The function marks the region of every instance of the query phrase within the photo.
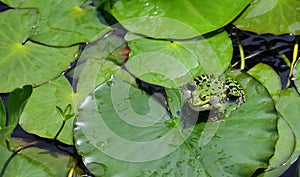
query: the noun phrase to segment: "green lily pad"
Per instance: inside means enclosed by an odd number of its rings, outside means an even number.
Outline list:
[[[25,177],[34,176],[43,176],[52,177],[63,176],[67,176],[69,170],[71,166],[74,159],[71,156],[57,152],[47,150],[34,147],[30,147],[22,150],[14,156],[10,156],[14,153],[8,150],[4,147],[0,145],[0,156],[1,154],[0,170],[2,169],[5,177],[7,176],[9,177],[20,176],[20,174]],[[14,144],[23,145],[28,142],[17,140],[10,138],[11,147],[18,147]],[[6,166],[4,165],[6,162]]]
[[[263,85],[264,85],[269,92],[275,102],[278,100],[281,89],[281,82],[279,77],[275,70],[267,64],[260,63],[256,65],[247,72],[249,74],[258,80]]]
[[[47,172],[51,174],[51,176],[55,177],[60,176],[67,176],[68,172],[71,167],[72,163],[74,163],[74,161],[73,157],[66,154],[63,154],[59,152],[52,152],[48,150],[32,147],[33,148],[27,148],[27,149],[20,152],[20,156],[22,156],[30,161],[37,162],[39,163],[47,169]]]
[[[28,40],[24,45],[24,41],[30,36],[32,29],[36,22],[37,15],[35,10],[22,10],[10,10],[0,13],[0,38],[1,36],[0,46],[1,50],[0,55],[0,74],[4,77],[0,77],[0,82],[5,84],[0,88],[0,92],[9,92],[18,87],[25,85],[38,85],[51,79],[58,75],[69,66],[71,62],[75,59],[75,55],[78,49],[77,46],[66,48],[56,48],[39,45]],[[8,20],[13,19],[15,20]]]
[[[34,177],[47,176],[51,176],[50,172],[45,170],[45,167],[41,166],[42,165],[38,163],[27,159],[22,156],[15,156],[10,162],[6,168],[5,164],[10,157],[13,153],[9,151],[4,147],[0,145],[0,153],[1,157],[0,166],[1,172],[0,176],[11,177],[19,176],[21,174],[25,177]]]
[[[11,92],[8,97],[7,107],[8,113],[6,113],[2,100],[0,100],[0,143],[2,142],[1,141],[7,139],[13,131],[18,124],[20,116],[32,92],[32,86],[27,85],[22,88],[18,88]],[[8,115],[7,126],[6,123],[6,114],[9,114]]]
[[[276,144],[274,156],[270,159],[270,165],[267,172],[264,175],[264,177],[274,177],[279,176],[285,172],[288,168],[289,167],[290,159],[292,156],[294,151],[296,140],[295,135],[289,124],[282,118],[281,117],[278,121],[278,131],[279,137]]]
[[[246,97],[246,102],[242,104],[240,108],[232,108],[232,103],[226,103],[225,114],[224,121],[219,122],[200,123],[195,127],[202,126],[198,128],[203,130],[199,141],[194,146],[199,148],[201,150],[199,156],[202,161],[205,161],[204,166],[206,167],[213,168],[215,163],[221,163],[221,168],[217,165],[210,176],[221,176],[224,174],[233,174],[237,176],[250,176],[242,171],[237,165],[232,165],[231,163],[243,164],[241,159],[248,157],[241,157],[244,155],[243,150],[247,151],[244,146],[246,141],[248,141],[246,144],[251,142],[259,146],[254,148],[258,148],[262,150],[261,153],[265,153],[264,165],[257,163],[260,168],[268,168],[268,161],[273,152],[276,140],[276,119],[277,117],[273,102],[268,93],[261,84],[252,78],[245,74],[241,74],[234,70],[229,70],[225,73],[226,77],[230,76],[239,82],[243,86]],[[196,121],[200,119],[203,122],[202,117],[208,116],[207,113],[199,114],[191,109],[187,109],[185,105],[185,99],[178,98],[180,92],[173,89],[166,89],[169,106],[173,116],[181,116],[184,121],[185,126],[189,127],[195,124]],[[250,163],[242,168],[248,168],[248,170],[253,167],[252,172],[254,172],[255,164],[248,160],[243,160]],[[216,152],[220,152],[224,153],[221,158],[215,155]],[[265,128],[266,125],[268,128],[268,133],[264,134]],[[260,158],[260,156],[253,156],[249,154],[252,158]],[[264,146],[264,143],[269,143],[269,146]],[[218,174],[218,171],[223,171],[222,174]],[[255,136],[252,131],[257,131]],[[225,141],[224,141],[223,137],[227,137]],[[264,106],[256,106],[261,104]],[[263,137],[268,134],[270,136]],[[243,147],[239,149],[238,146]],[[254,147],[247,147],[250,149]]]
[[[195,37],[218,29],[224,26],[233,20],[252,0],[246,0],[242,1],[236,0],[223,0],[211,1],[207,0],[203,1],[187,1],[183,0],[171,1],[160,1],[150,0],[146,1],[142,0],[136,1],[132,1],[120,0],[111,5],[110,4],[112,14],[125,28],[131,32],[138,33],[155,38],[160,38],[183,39]]]
[[[292,89],[287,89],[283,90],[276,106],[276,108],[281,115],[286,121],[292,129],[293,130],[296,137],[296,143],[294,152],[291,158],[290,159],[288,166],[295,161],[298,157],[300,153],[300,126],[298,116],[300,114],[300,110],[298,109],[300,104],[300,97],[296,90]]]
[[[270,160],[270,164],[267,172],[263,175],[267,177],[278,176],[284,172],[287,168],[285,167],[291,156],[293,154],[296,141],[294,133],[292,129],[289,125],[284,118],[280,117],[278,121],[278,135],[279,137],[275,148],[275,152],[273,156]],[[269,66],[265,64],[260,63],[250,69],[247,73],[251,75],[257,79],[260,83],[266,87],[273,99],[275,103],[278,101],[280,95],[281,89],[281,84],[280,79],[277,73]]]
[[[254,0],[251,4],[243,13],[234,23],[237,27],[243,30],[247,30],[252,31],[258,33],[264,33],[283,34],[285,33],[300,34],[300,24],[299,20],[300,18],[299,11],[300,5],[300,1],[296,0],[271,0],[267,1],[263,0]]]
[[[230,64],[232,53],[232,45],[227,33],[226,32],[222,32],[211,37],[194,40],[176,41],[156,40],[138,37],[131,34],[126,36],[130,50],[131,50],[129,59],[125,64],[126,68],[136,77],[150,83],[170,88],[174,87],[176,88],[184,83],[198,75],[209,73],[213,73],[219,75],[225,71]]]
[[[19,7],[19,5],[21,5],[23,1],[17,0],[1,0],[1,2],[5,3],[5,4],[10,6],[11,7]]]
[[[10,133],[13,128],[14,130],[14,127],[12,126],[6,126],[6,114],[5,109],[1,98],[0,100],[0,144],[5,144],[4,141],[6,139],[10,136]]]
[[[294,79],[294,83],[297,89],[298,93],[300,93],[300,64],[299,59],[295,65],[293,73]]]
[[[122,55],[122,50],[126,48],[124,39],[116,35],[111,30],[111,32],[100,38],[88,44],[85,48],[81,54],[79,58],[76,66],[69,74],[73,79],[73,84],[75,88],[74,100],[76,98],[75,105],[76,110],[78,107],[77,103],[81,103],[82,100],[98,86],[106,82],[110,79],[112,75],[122,70],[120,67],[126,60],[126,56]]]
[[[65,77],[62,76],[48,83],[34,89],[32,95],[27,104],[21,116],[19,124],[24,128],[27,132],[36,134],[42,137],[49,138],[54,138],[56,134],[62,125],[63,121],[60,117],[56,110],[56,106],[64,108],[69,104],[73,104],[73,93],[71,85]],[[72,130],[74,117],[67,120],[65,126],[60,134],[57,139],[67,144],[73,144],[73,134]],[[74,113],[74,109],[72,109],[72,113]]]
[[[204,148],[199,148],[199,139],[207,123],[202,123],[187,129],[182,129],[175,119],[171,119],[163,106],[158,103],[142,91],[117,78],[101,86],[86,98],[80,108],[75,123],[75,143],[78,151],[83,157],[83,161],[95,176],[165,176],[220,176],[225,175],[250,176],[258,169],[268,167],[269,158],[273,155],[277,134],[276,130],[277,116],[272,100],[263,86],[245,74],[235,76],[245,89],[247,101],[237,109],[231,111],[229,115],[222,120],[216,134]]]
[[[108,27],[101,23],[97,17],[97,13],[96,8],[89,4],[93,1],[79,0],[66,1],[62,0],[49,0],[45,1],[33,0],[25,0],[18,3],[14,1],[7,1],[6,3],[12,7],[23,8],[34,8],[38,9],[39,13],[39,19],[36,25],[34,26],[33,31],[30,36],[30,39],[46,44],[54,46],[69,46],[73,44],[80,43],[89,42],[101,36],[108,31]]]

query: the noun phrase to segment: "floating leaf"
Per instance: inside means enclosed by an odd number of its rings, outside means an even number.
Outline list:
[[[7,102],[8,110],[8,125],[12,125],[16,126],[17,125],[21,114],[28,100],[32,93],[32,86],[25,86],[22,88],[18,88],[11,92],[8,98],[8,104]]]
[[[295,65],[293,73],[294,79],[294,83],[298,91],[299,94],[300,92],[300,64],[299,60],[298,60]]]
[[[6,126],[6,114],[5,109],[1,98],[0,101],[0,144],[3,143],[2,141],[8,138],[10,135],[11,130],[15,128],[12,126]]]
[[[74,97],[76,103],[80,103],[84,97],[85,97],[91,92],[98,86],[103,83],[107,82],[115,73],[122,72],[123,77],[127,74],[123,72],[120,66],[126,61],[127,56],[122,56],[122,50],[127,48],[124,39],[116,35],[114,31],[112,31],[101,38],[100,38],[90,43],[86,46],[84,50],[81,54],[78,60],[76,67],[72,70],[70,74],[73,79],[73,87],[76,88]],[[74,105],[75,111],[78,107],[78,105]]]
[[[175,126],[168,126],[171,120],[162,105],[154,102],[151,97],[138,89],[117,78],[98,88],[84,100],[79,110],[75,124],[75,144],[85,163],[95,176],[153,176],[219,176],[226,175],[249,176],[253,174],[255,170],[268,167],[268,162],[273,153],[276,140],[276,121],[277,117],[272,100],[263,86],[248,76],[243,74],[235,77],[245,89],[247,101],[237,109],[231,111],[229,115],[225,117],[212,140],[203,148],[199,149],[199,138],[206,124],[201,122],[193,128],[182,129],[179,123],[174,119]]]
[[[201,1],[187,1],[183,0],[171,1],[158,1],[152,0],[144,1],[146,0],[132,1],[121,0],[114,3],[111,8],[111,12],[116,19],[128,30],[131,32],[138,33],[155,38],[160,38],[183,39],[195,37],[218,29],[224,26],[233,20],[252,0],[245,0],[241,1],[237,0],[219,0],[211,1],[207,0]]]
[[[279,176],[285,172],[289,166],[290,160],[291,157],[294,151],[296,141],[294,132],[293,131],[288,123],[282,118],[281,117],[278,121],[278,131],[279,137],[276,144],[275,148],[275,152],[273,156],[270,160],[270,164],[269,169],[270,170],[265,173],[264,177],[270,177]]]
[[[63,123],[63,121],[57,113],[56,106],[64,108],[69,104],[73,104],[73,93],[71,85],[65,77],[62,76],[54,80],[34,89],[32,95],[27,104],[21,116],[20,121],[20,125],[28,132],[36,134],[42,137],[49,138],[53,138],[60,128]],[[58,140],[68,144],[73,144],[73,131],[72,133],[73,121],[74,119],[67,120],[64,128],[58,137]]]
[[[278,75],[274,69],[268,65],[261,63],[260,63],[256,65],[247,72],[249,74],[258,80],[263,85],[264,85],[269,92],[272,97],[274,101],[276,101],[278,100],[281,89],[281,83],[280,79]]]
[[[80,0],[65,1],[63,0],[49,0],[45,1],[33,0],[25,0],[22,2],[16,3],[13,1],[8,1],[7,4],[13,7],[22,8],[37,8],[40,14],[39,20],[34,29],[30,37],[30,39],[46,44],[56,46],[69,46],[78,43],[89,42],[101,36],[108,31],[109,28],[102,24],[98,18],[96,8],[90,5],[92,1]]]
[[[281,115],[292,129],[296,137],[296,143],[294,152],[290,159],[289,163],[285,164],[288,166],[295,161],[298,157],[300,153],[300,126],[298,116],[299,118],[300,112],[299,108],[300,102],[300,97],[298,93],[293,89],[286,89],[284,90],[283,90],[276,106],[276,108]]]
[[[0,171],[2,168],[3,173],[5,177],[12,177],[19,176],[30,177],[35,176],[33,177],[43,176],[52,177],[63,176],[67,176],[68,171],[73,160],[72,156],[67,155],[57,152],[52,152],[45,149],[41,149],[33,147],[28,148],[24,149],[17,154],[13,155],[12,156],[13,152],[9,152],[4,146],[0,146],[0,154],[1,158],[0,165]],[[23,144],[27,142],[21,141],[17,141],[13,139],[10,139],[10,142],[16,143],[20,144],[21,143]]]
[[[32,30],[32,26],[34,26],[36,22],[36,11],[32,10],[19,10],[10,10],[0,13],[0,38],[2,39],[0,42],[0,73],[3,77],[0,78],[0,82],[4,83],[0,89],[0,92],[9,92],[18,87],[25,85],[38,85],[53,78],[58,75],[67,68],[74,59],[78,48],[77,46],[66,48],[56,48],[48,47],[36,44],[29,41],[23,44],[29,36]],[[13,19],[15,20],[8,20]]]
[[[285,33],[300,34],[300,21],[299,23],[300,15],[299,16],[300,1],[298,0],[254,0],[251,4],[243,13],[234,23],[237,27],[243,30],[247,30],[252,31],[258,33],[264,33],[283,34]]]
[[[14,156],[13,159],[9,159],[12,154],[12,152],[10,152],[5,148],[1,146],[0,149],[0,153],[1,157],[0,166],[1,172],[0,176],[11,177],[20,176],[18,175],[22,174],[22,177],[32,177],[49,176],[53,176],[49,171],[45,171],[45,167],[41,166],[41,164],[34,162],[36,161],[31,161],[27,159],[22,156]],[[7,161],[10,160],[8,164],[6,165]]]
[[[1,141],[7,139],[13,131],[17,125],[18,125],[20,116],[32,92],[32,86],[25,86],[22,88],[18,88],[9,94],[7,105],[8,113],[8,119],[6,123],[6,114],[4,106],[1,99],[0,98],[0,143],[2,142]]]
[[[170,88],[171,87],[177,87],[190,80],[198,75],[209,73],[213,73],[219,75],[225,71],[229,67],[232,54],[232,47],[231,42],[226,32],[224,32],[207,38],[203,38],[196,40],[175,41],[157,40],[137,37],[130,34],[127,35],[128,44],[131,51],[129,58],[125,65],[128,70],[136,77],[144,81],[154,84]]]

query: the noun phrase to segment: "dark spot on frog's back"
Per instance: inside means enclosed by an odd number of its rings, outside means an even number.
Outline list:
[[[232,86],[234,85],[229,85],[229,89],[233,89],[238,85]]]

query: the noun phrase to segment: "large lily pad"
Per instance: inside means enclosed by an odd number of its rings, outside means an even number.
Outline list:
[[[230,64],[232,53],[232,47],[231,42],[226,32],[221,33],[207,38],[203,38],[196,40],[175,41],[157,40],[137,37],[130,34],[126,36],[131,51],[128,62],[124,65],[132,74],[140,79],[150,83],[167,87],[176,87],[201,74],[212,73],[219,75],[225,71]]]
[[[269,159],[273,155],[276,136],[277,117],[273,102],[265,88],[256,81],[248,76],[243,74],[236,77],[245,89],[247,100],[240,108],[231,111],[221,122],[216,134],[208,144],[200,149],[199,144],[199,138],[207,123],[200,123],[193,128],[183,129],[176,123],[178,119],[170,119],[163,106],[153,101],[150,96],[121,80],[116,78],[100,87],[92,94],[85,99],[80,108],[75,124],[75,140],[78,151],[83,157],[84,162],[91,171],[97,176],[168,176],[221,176],[225,175],[249,176],[260,168],[267,168]]]
[[[0,89],[0,92],[9,92],[18,87],[25,85],[38,85],[51,79],[58,75],[69,66],[71,62],[75,59],[75,55],[78,49],[77,46],[66,48],[58,48],[48,47],[28,41],[24,44],[24,43],[30,35],[32,31],[32,27],[36,24],[37,15],[35,10],[9,10],[0,14],[0,38],[2,39],[0,42],[0,76],[0,82],[4,83]]]
[[[33,90],[32,96],[29,100],[22,114],[19,122],[22,127],[28,132],[36,134],[42,137],[49,138],[54,138],[56,134],[62,125],[63,121],[60,117],[56,110],[56,106],[57,106],[63,109],[69,104],[73,104],[73,93],[71,85],[65,77],[62,76],[52,81]],[[57,139],[68,144],[73,144],[73,134],[72,130],[74,117],[71,119],[67,120],[64,128]]]
[[[99,37],[105,33],[109,29],[105,25],[101,23],[97,17],[97,13],[96,8],[90,5],[92,1],[80,0],[65,1],[63,0],[49,0],[45,1],[35,0],[26,0],[17,2],[13,0],[6,0],[5,2],[9,5],[13,7],[22,8],[37,8],[39,12],[39,18],[37,23],[35,26],[33,31],[30,36],[30,39],[46,44],[57,46],[68,46],[73,44],[85,42],[89,42]]]
[[[184,0],[170,1],[143,0],[133,1],[120,0],[115,2],[111,7],[111,11],[115,18],[127,29],[132,32],[142,34],[156,38],[186,39],[201,35],[218,29],[224,26],[233,20],[252,0],[245,0],[241,1],[237,0],[219,0],[211,1],[207,0],[197,1],[188,1]]]
[[[274,156],[270,160],[270,164],[267,171],[264,176],[268,177],[268,176],[272,177],[273,176],[278,176],[284,172],[287,168],[289,166],[287,162],[289,161],[294,151],[296,140],[293,130],[287,121],[280,115],[278,122],[278,135],[279,137],[276,144]],[[265,64],[260,63],[250,69],[247,73],[251,75],[261,82],[269,92],[273,99],[275,103],[278,101],[281,90],[281,84],[280,79],[277,73],[273,69],[273,68]]]
[[[252,31],[258,33],[264,33],[283,34],[285,33],[300,34],[300,15],[299,11],[300,5],[300,1],[296,0],[254,0],[251,4],[239,18],[233,23],[240,29]]]

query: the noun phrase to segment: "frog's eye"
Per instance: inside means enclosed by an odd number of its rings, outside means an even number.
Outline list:
[[[207,99],[207,95],[201,95],[200,98],[203,102],[204,101]]]

